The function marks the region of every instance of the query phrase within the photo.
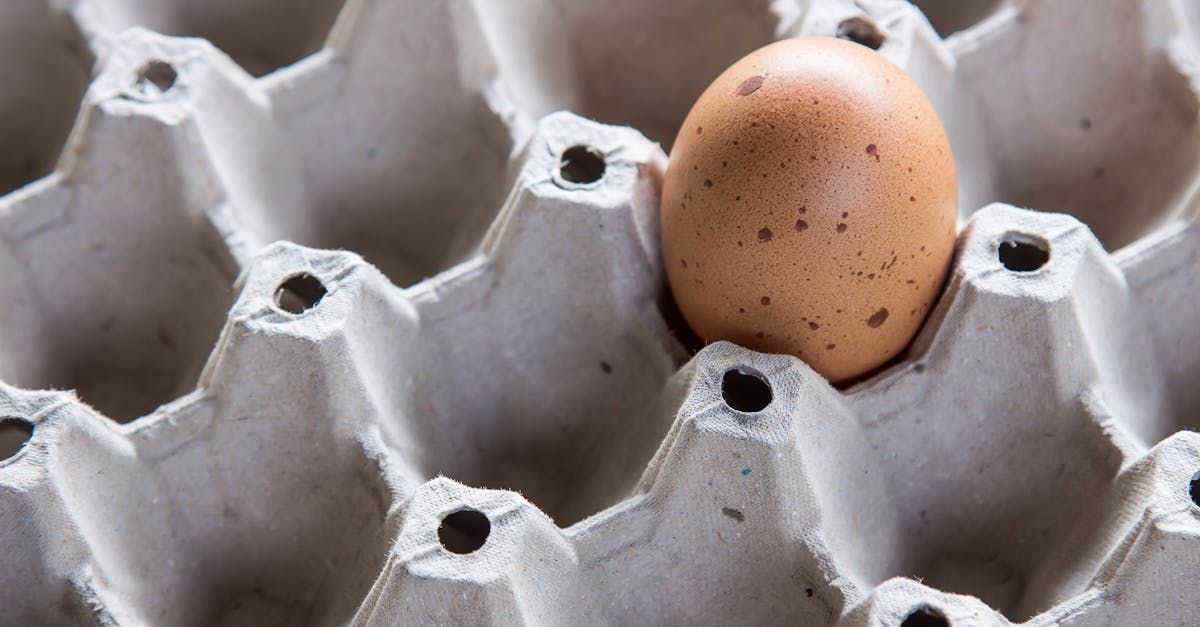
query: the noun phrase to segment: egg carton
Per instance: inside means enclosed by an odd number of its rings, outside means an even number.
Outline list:
[[[0,624],[790,623],[859,625],[1194,624],[1200,592],[1200,364],[1200,8],[1186,0],[927,0],[915,6],[895,0],[494,1],[336,1],[16,0],[0,4],[0,290]],[[963,222],[946,291],[910,348],[890,366],[847,388],[835,389],[800,360],[719,342],[696,351],[671,304],[658,252],[658,197],[671,139],[693,100],[724,67],[760,45],[795,35],[839,35],[875,48],[912,74],[941,113],[956,154]]]

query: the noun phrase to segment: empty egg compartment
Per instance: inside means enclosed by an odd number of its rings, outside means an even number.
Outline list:
[[[283,234],[288,239],[307,246],[348,249],[359,253],[401,286],[410,286],[470,256],[503,202],[510,183],[508,161],[519,140],[510,124],[516,115],[496,83],[494,65],[475,23],[458,4],[409,1],[392,3],[350,3],[326,50],[300,71],[266,79],[263,84],[284,141],[281,146],[298,160],[300,170],[292,184],[304,190],[305,206],[294,209],[310,216],[313,229]]]
[[[324,374],[314,360],[313,344],[279,337],[268,344],[296,366],[291,376],[235,381],[218,376],[210,383],[220,394],[177,407],[170,426],[152,423],[131,435],[144,462],[138,488],[124,487],[141,499],[126,510],[128,516],[161,517],[161,521],[130,520],[125,528],[131,533],[129,552],[138,558],[135,575],[141,588],[155,590],[153,595],[129,595],[146,621],[158,624],[345,624],[377,575],[395,528],[387,519],[394,500],[379,457],[369,451],[369,427],[357,428],[350,404],[334,407],[315,381]],[[238,355],[222,354],[229,372],[238,372]],[[105,517],[110,524],[123,518],[116,510]],[[92,502],[88,509],[99,510],[102,504]],[[93,491],[95,499],[112,498]]]
[[[686,113],[706,86],[734,61],[775,39],[785,17],[796,10],[790,4],[759,0],[707,0],[692,4],[650,3],[627,0],[599,4],[582,0],[555,0],[549,4],[532,0],[500,3],[473,1],[506,87],[523,113],[534,118],[562,108],[605,123],[633,126],[669,150]]]
[[[0,145],[6,147],[0,153],[0,197],[48,174],[53,170],[80,106],[80,101],[89,81],[93,60],[85,39],[68,17],[42,0],[16,0],[0,6],[0,81],[5,87],[0,93]]]
[[[115,38],[128,28],[141,27],[166,35],[203,38],[222,50],[252,75],[261,76],[287,66],[321,49],[346,0],[321,0],[299,4],[278,0],[229,0],[199,3],[188,0],[70,0],[71,14],[91,39],[93,47],[101,54],[107,51]]]
[[[631,490],[668,427],[658,409],[660,391],[682,354],[656,308],[664,288],[657,244],[657,183],[662,167],[661,151],[632,130],[598,125],[569,114],[555,114],[543,119],[522,153],[516,187],[475,261],[409,290],[423,329],[404,359],[415,366],[404,388],[406,424],[423,442],[420,467],[424,476],[443,474],[472,486],[518,490],[564,527],[618,501]]]
[[[1200,431],[1200,392],[1195,383],[1200,377],[1200,312],[1196,302],[1196,287],[1200,279],[1200,224],[1194,217],[1189,221],[1176,224],[1123,250],[1115,257],[1126,277],[1137,306],[1136,316],[1131,323],[1131,329],[1155,355],[1162,383],[1165,408],[1159,418],[1138,433],[1141,444],[1149,448],[1179,430]]]
[[[231,284],[238,270],[205,210],[220,203],[216,194],[196,193],[195,181],[206,175],[175,150],[181,136],[186,137],[190,128],[153,115],[136,115],[140,102],[98,96],[90,101],[76,126],[60,176],[29,194],[5,197],[2,223],[8,294],[3,307],[8,322],[0,333],[0,371],[5,381],[31,389],[76,389],[83,399],[115,420],[125,423],[191,390],[218,334],[232,297]]]
[[[886,468],[886,475],[909,485],[894,488],[900,517],[896,561],[881,574],[883,580],[894,577],[910,577],[938,590],[975,597],[1015,622],[1022,622],[1073,597],[1084,590],[1070,575],[1096,565],[1091,552],[1105,546],[1107,529],[1096,522],[1103,514],[1105,488],[1119,467],[1121,455],[1098,435],[1088,434],[1063,448],[1065,455],[1087,456],[1050,465],[1018,454],[1011,463],[995,463],[993,456],[983,456],[974,466],[946,459],[944,444],[932,443],[905,461],[917,468],[902,476]],[[1092,414],[1069,410],[1055,417],[1068,427],[1094,419]],[[997,443],[1010,451],[1033,434]],[[914,481],[922,481],[928,488],[911,486]],[[956,472],[967,476],[950,477]]]
[[[1071,573],[1097,568],[1096,553],[1108,538],[1098,521],[1106,511],[1108,488],[1128,456],[1139,454],[1138,447],[1113,414],[1126,409],[1119,396],[1157,390],[1153,375],[1137,376],[1148,357],[1131,354],[1128,363],[1113,363],[1102,341],[1125,321],[1089,314],[1091,302],[1106,301],[1120,311],[1124,284],[1100,247],[1081,224],[1063,215],[1039,214],[996,205],[976,215],[961,239],[956,266],[946,293],[905,362],[849,391],[847,400],[863,421],[889,487],[885,503],[897,518],[896,531],[878,550],[877,559],[865,565],[861,575],[875,586],[892,577],[915,577],[935,589],[977,597],[1015,621],[1023,621],[1082,591],[1069,583]],[[1155,416],[1160,408],[1150,405],[1126,419],[1134,422]]]
[[[279,265],[253,268],[196,391],[123,429],[117,446],[64,450],[73,458],[107,456],[96,473],[88,463],[71,466],[57,488],[89,549],[76,559],[96,571],[97,605],[125,624],[345,624],[377,577],[395,530],[394,504],[413,482],[391,462],[377,410],[361,392],[362,384],[333,356],[345,353],[338,317],[354,307],[352,282],[330,271],[335,265],[298,263],[294,254],[286,265],[301,271],[274,276]],[[320,284],[325,294],[299,289],[295,275]],[[283,367],[261,370],[263,359],[279,360]]]
[[[145,420],[132,430],[123,429],[63,393],[25,392],[3,385],[0,397],[7,423],[23,422],[32,433],[22,450],[0,461],[0,514],[6,533],[0,540],[6,556],[6,577],[0,599],[4,601],[6,622],[57,625],[91,617],[114,624],[249,624],[275,623],[342,624],[374,578],[390,534],[382,524],[391,500],[375,463],[354,440],[330,433],[333,421],[309,420],[302,439],[289,446],[286,456],[255,455],[264,440],[279,442],[281,429],[292,435],[299,426],[294,409],[281,419],[258,407],[226,405],[230,410],[255,412],[253,416],[221,417],[212,402],[197,396],[174,405],[171,426]],[[341,532],[346,524],[356,529],[353,535]]]
[[[958,159],[962,211],[968,214],[992,201],[1072,214],[1088,225],[1109,251],[1119,249],[1182,215],[1186,199],[1200,186],[1200,98],[1194,86],[1194,68],[1200,49],[1188,34],[1177,2],[1142,3],[1108,0],[1099,3],[1074,1],[1032,1],[1005,8],[995,17],[947,42],[956,59],[957,97],[941,110]],[[1062,38],[1064,32],[1078,33],[1068,41]]]
[[[284,624],[301,620],[309,624],[342,624],[376,575],[390,535],[384,522],[391,497],[376,465],[352,439],[334,433],[330,425],[335,419],[302,396],[300,380],[287,396],[296,406],[274,401],[269,409],[255,404],[188,402],[176,404],[171,429],[151,423],[129,434],[122,465],[102,463],[103,472],[77,470],[57,487],[89,548],[82,558],[100,572],[101,597],[124,623],[183,624]],[[260,455],[267,442],[279,443],[284,432],[289,443],[275,455]],[[222,414],[223,408],[248,414]],[[83,451],[75,450],[76,465]]]

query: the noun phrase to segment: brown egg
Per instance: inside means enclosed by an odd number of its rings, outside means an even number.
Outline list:
[[[898,67],[865,46],[831,38],[801,38],[778,42],[755,51],[730,67],[709,86],[689,113],[675,141],[664,183],[661,214],[664,259],[677,304],[692,329],[705,341],[728,340],[763,352],[793,353],[836,384],[866,373],[897,355],[909,343],[938,296],[951,258],[955,238],[957,195],[953,155],[938,117],[919,87]]]

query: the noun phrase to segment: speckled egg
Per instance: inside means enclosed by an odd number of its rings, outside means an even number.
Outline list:
[[[690,111],[676,139],[664,181],[662,207],[663,254],[672,291],[687,322],[704,341],[728,340],[760,351],[795,354],[834,383],[845,382],[877,368],[899,354],[913,338],[939,294],[951,259],[956,231],[957,189],[952,151],[937,115],[919,87],[898,67],[865,46],[831,38],[798,38],[770,44],[738,61],[711,84]]]

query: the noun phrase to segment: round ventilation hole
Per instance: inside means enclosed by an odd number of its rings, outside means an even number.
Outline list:
[[[175,84],[177,77],[177,72],[171,64],[160,60],[153,60],[148,62],[139,70],[134,87],[143,97],[150,98],[156,97],[169,91]]]
[[[1002,238],[998,248],[998,259],[1003,266],[1010,271],[1020,273],[1037,271],[1049,261],[1050,255],[1050,247],[1046,241],[1038,237],[1015,233],[1009,233]]]
[[[928,605],[923,605],[911,611],[901,622],[900,627],[949,627],[950,623],[943,613],[937,609]]]
[[[7,460],[20,452],[33,435],[34,428],[32,424],[26,420],[15,418],[0,419],[0,462]]]
[[[745,367],[736,367],[725,372],[722,379],[722,395],[726,404],[733,409],[745,413],[755,413],[763,410],[772,402],[773,398],[771,387],[765,377],[753,370]]]
[[[590,184],[599,181],[604,175],[606,168],[604,156],[600,151],[588,146],[576,145],[563,152],[560,158],[560,175],[563,180],[577,184]]]
[[[285,312],[293,314],[300,314],[316,306],[323,299],[327,292],[322,282],[313,275],[305,273],[292,276],[279,285],[275,292],[274,299],[276,307]]]
[[[450,552],[457,554],[470,554],[482,548],[490,535],[491,527],[490,521],[484,513],[474,509],[464,509],[447,514],[442,520],[438,530],[438,539],[443,548]]]
[[[887,39],[872,21],[859,17],[854,17],[841,21],[837,27],[836,36],[841,39],[849,40],[877,51]]]

